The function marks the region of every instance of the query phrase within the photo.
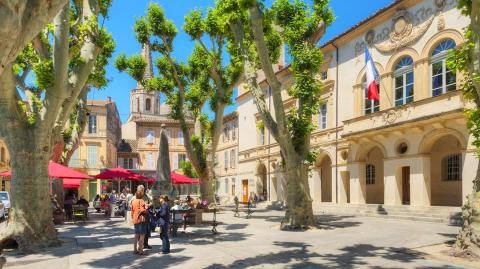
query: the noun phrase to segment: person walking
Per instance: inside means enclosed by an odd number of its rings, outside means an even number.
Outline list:
[[[134,225],[135,236],[134,239],[134,254],[145,255],[145,252],[143,251],[144,245],[144,238],[146,233],[148,229],[147,218],[147,209],[145,203],[143,199],[144,194],[142,190],[137,190],[136,195],[135,193],[135,198],[132,202],[132,221]]]
[[[169,230],[170,208],[168,204],[168,197],[164,195],[163,195],[161,196],[160,197],[160,202],[161,204],[160,209],[157,213],[157,218],[159,219],[160,225],[160,238],[162,241],[162,246],[161,253],[164,254],[169,254],[170,252],[170,244],[168,234]]]

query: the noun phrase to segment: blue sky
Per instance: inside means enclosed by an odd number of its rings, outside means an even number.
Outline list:
[[[139,53],[141,48],[135,39],[133,31],[134,20],[144,14],[150,0],[114,0],[110,12],[110,19],[104,24],[112,34],[116,43],[114,58],[121,53],[125,53],[128,55]],[[377,10],[393,2],[393,0],[331,0],[330,4],[336,17],[335,21],[330,28],[328,28],[326,34],[322,40],[324,42],[348,29],[363,19],[369,16]],[[159,1],[155,1],[160,4],[164,9],[168,18],[174,21],[180,31],[175,41],[174,52],[174,56],[180,60],[186,60],[193,47],[193,43],[187,35],[181,31],[184,16],[191,10],[196,8],[200,8],[204,9],[213,5],[214,0],[167,0]],[[107,76],[111,81],[105,90],[94,90],[89,93],[88,99],[106,99],[108,95],[116,102],[122,122],[126,121],[129,115],[129,94],[131,89],[135,87],[136,83],[127,74],[118,72],[113,65],[113,59],[111,59],[107,70]],[[236,109],[234,105],[226,108],[226,114]]]

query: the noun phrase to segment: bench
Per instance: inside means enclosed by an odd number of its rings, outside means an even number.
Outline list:
[[[217,233],[217,229],[218,223],[216,220],[217,209],[190,209],[188,210],[171,210],[171,219],[170,232],[172,235],[172,237],[176,237],[177,235],[178,228],[182,226],[185,227],[188,225],[199,225],[203,224],[202,215],[204,213],[213,213],[213,220],[211,224],[212,226],[212,233],[215,234]],[[178,217],[180,214],[181,218]]]

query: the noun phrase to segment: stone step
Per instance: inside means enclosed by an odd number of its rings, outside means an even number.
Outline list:
[[[454,207],[423,207],[401,206],[390,206],[366,204],[365,205],[325,204],[318,204],[314,204],[314,212],[322,214],[336,214],[353,215],[384,218],[409,220],[416,221],[425,221],[430,222],[447,223],[453,225],[461,225],[463,222],[460,208]]]

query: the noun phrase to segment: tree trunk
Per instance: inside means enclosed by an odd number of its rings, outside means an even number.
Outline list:
[[[213,183],[213,179],[211,179],[208,174],[206,174],[200,177],[200,182],[201,180],[200,187],[200,191],[202,200],[207,200],[209,204],[215,204],[215,199]]]
[[[11,188],[12,200],[10,216],[7,228],[0,235],[0,242],[2,246],[7,246],[13,243],[18,245],[19,250],[25,253],[30,253],[46,247],[59,245],[53,223],[50,199],[48,168],[50,153],[42,150],[32,151],[26,149],[22,151],[16,151],[12,156],[11,162],[12,170],[12,186]]]
[[[456,238],[456,242],[453,248],[453,255],[460,256],[480,257],[480,162],[479,160],[476,177],[473,183],[474,183],[473,189],[471,194],[467,196],[467,200],[462,207],[463,226]]]
[[[307,165],[298,163],[295,157],[286,157],[286,169],[285,173],[287,185],[286,189],[287,193],[287,208],[283,222],[282,220],[281,229],[285,230],[305,228],[311,226],[315,223],[312,206],[312,200],[310,196],[308,181],[308,169]]]

